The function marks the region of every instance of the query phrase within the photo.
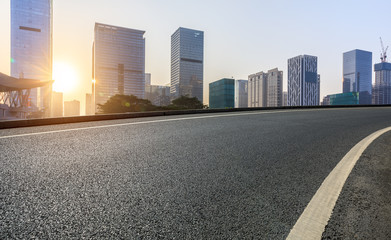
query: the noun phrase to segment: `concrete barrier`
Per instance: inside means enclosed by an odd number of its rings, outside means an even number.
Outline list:
[[[311,109],[334,108],[355,108],[378,107],[391,107],[391,105],[342,105],[340,106],[295,106],[273,107],[251,108],[244,108],[222,109],[202,109],[186,110],[164,111],[142,112],[131,113],[111,114],[104,114],[84,116],[65,117],[55,118],[32,119],[20,120],[10,120],[0,121],[0,129],[28,127],[49,125],[74,123],[111,120],[138,118],[148,117],[169,116],[177,115],[200,114],[214,113],[235,112],[248,111],[275,110],[292,109],[290,110],[301,109]]]

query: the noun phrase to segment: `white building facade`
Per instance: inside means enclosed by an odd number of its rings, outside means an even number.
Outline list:
[[[283,88],[283,72],[278,70],[278,68],[269,70],[267,73],[261,72],[257,73],[249,76],[248,85],[248,107],[278,107],[282,106],[283,100],[282,90]]]

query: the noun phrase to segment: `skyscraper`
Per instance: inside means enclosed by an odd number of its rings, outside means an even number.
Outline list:
[[[320,87],[320,77],[317,73],[317,57],[313,56],[305,55],[302,55],[289,59],[288,60],[288,106],[310,106],[319,105],[320,99],[319,93]]]
[[[391,63],[386,62],[382,62],[382,63],[375,64],[374,68],[375,70],[375,83],[373,87],[373,99],[372,103],[375,104],[380,105],[387,104],[391,104]]]
[[[369,100],[372,93],[372,53],[370,52],[356,49],[348,52],[343,53],[343,93],[354,92],[360,92],[362,96],[367,95]],[[366,103],[370,105],[370,101]]]
[[[99,104],[103,104],[111,97],[117,94],[134,95],[140,98],[144,98],[145,86],[145,46],[144,31],[143,31],[97,23],[95,25],[95,32],[93,48],[93,77],[95,80],[95,107]]]
[[[53,5],[52,0],[11,0],[11,77],[30,79],[44,81],[52,80],[52,21]],[[49,116],[51,105],[51,87],[44,87],[32,89],[30,95],[30,103],[37,108],[45,110],[45,116]]]
[[[261,72],[257,72],[259,73],[252,74],[248,76],[248,107],[266,107],[267,97],[267,73]]]
[[[196,97],[203,103],[203,77],[204,55],[204,33],[201,31],[183,28],[179,28],[171,37],[171,87],[170,92],[173,98],[187,95],[190,97]]]
[[[248,80],[235,80],[235,108],[244,108],[248,107]]]
[[[278,68],[270,70],[266,73],[262,72],[257,73],[249,76],[248,87],[248,100],[249,98],[248,105],[250,107],[277,107],[282,106],[283,100],[282,92],[283,84],[283,72],[278,70]]]
[[[273,69],[268,71],[267,84],[267,101],[266,106],[269,107],[278,107],[282,106],[283,102],[283,97],[282,93],[283,87],[283,72],[278,70],[278,68]]]

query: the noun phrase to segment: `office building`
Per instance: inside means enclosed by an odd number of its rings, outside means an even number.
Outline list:
[[[374,68],[375,70],[375,83],[373,87],[373,90],[372,103],[378,105],[391,104],[391,63],[386,62],[382,62],[382,63],[375,64]]]
[[[76,100],[72,100],[74,101],[65,101],[64,104],[64,116],[79,116],[80,114],[80,102]]]
[[[235,80],[233,79],[226,78],[213,82],[209,84],[209,107],[213,109],[226,108],[234,108],[235,106]]]
[[[170,86],[154,85],[146,85],[145,90],[145,98],[149,100],[153,105],[158,106],[166,106],[170,104]]]
[[[257,73],[249,76],[248,85],[248,107],[277,107],[282,106],[283,102],[282,90],[283,86],[283,72],[278,70],[278,68],[270,70],[266,73],[262,72]]]
[[[93,115],[95,114],[94,110],[93,101],[93,95],[88,93],[86,95],[86,103],[85,108],[86,106],[85,113],[87,115]]]
[[[302,55],[289,59],[288,60],[288,106],[314,106],[319,105],[320,99],[319,92],[320,94],[320,77],[317,72],[317,57],[313,56],[305,55]]]
[[[350,92],[346,93],[341,93],[328,95],[323,98],[323,102],[322,105],[365,105],[368,100],[368,93],[366,92]]]
[[[53,90],[52,95],[52,117],[63,117],[63,93],[61,92],[54,92]]]
[[[47,81],[52,80],[52,48],[53,44],[52,31],[52,27],[53,5],[52,0],[11,0],[11,76],[17,78],[22,78],[40,81]],[[31,90],[29,101],[32,111],[43,110],[46,117],[50,116],[51,104],[51,86],[46,87],[36,88]]]
[[[234,86],[235,92],[235,108],[244,108],[248,107],[248,80],[235,80],[235,88]]]
[[[179,28],[171,37],[171,87],[170,92],[173,99],[177,98],[181,96],[197,97],[199,101],[203,102],[203,77],[204,55],[204,33],[201,31],[183,28]]]
[[[97,104],[104,104],[111,97],[117,94],[126,95],[134,95],[140,98],[144,98],[145,84],[145,46],[144,31],[143,31],[97,23],[96,22],[93,49],[93,79],[95,79],[95,108],[97,111]]]
[[[348,52],[343,53],[343,93],[354,92],[359,92],[363,95],[369,96],[364,104],[371,104],[372,84],[372,53],[370,52],[356,49]]]
[[[360,102],[359,97],[360,99],[360,93],[358,92],[347,92],[349,93],[345,93],[335,94],[329,95],[329,105],[358,105]]]

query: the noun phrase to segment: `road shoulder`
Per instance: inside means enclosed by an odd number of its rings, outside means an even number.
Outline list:
[[[364,152],[351,173],[344,187],[333,211],[333,213],[323,234],[322,239],[391,239],[391,139],[391,133],[389,132],[376,139]]]

